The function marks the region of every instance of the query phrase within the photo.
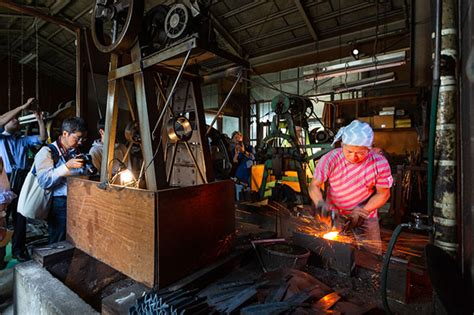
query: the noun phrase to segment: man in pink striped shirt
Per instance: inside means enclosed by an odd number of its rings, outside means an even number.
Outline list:
[[[337,211],[341,214],[350,216],[353,223],[359,226],[353,229],[355,237],[365,247],[373,253],[381,255],[381,245],[380,230],[378,221],[377,210],[387,202],[390,196],[390,191],[393,181],[388,161],[381,155],[372,151],[373,132],[370,126],[366,123],[355,120],[349,125],[340,129],[333,143],[342,140],[341,148],[334,149],[322,157],[317,164],[312,182],[309,188],[309,193],[314,204],[332,211]],[[324,200],[321,188],[325,183],[326,201]]]

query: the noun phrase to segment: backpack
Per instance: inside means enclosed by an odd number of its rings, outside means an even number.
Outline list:
[[[37,219],[46,219],[48,215],[51,203],[53,190],[44,190],[39,184],[36,175],[35,163],[32,167],[28,173],[24,182],[19,196],[17,210],[19,213],[28,218]],[[59,152],[53,144],[49,144],[48,147],[51,153],[53,161],[54,167],[60,159]]]

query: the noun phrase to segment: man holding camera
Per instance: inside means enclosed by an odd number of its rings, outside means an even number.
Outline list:
[[[61,136],[51,145],[42,148],[36,156],[34,164],[39,185],[46,190],[52,191],[52,199],[51,206],[47,220],[49,236],[48,240],[49,244],[55,243],[64,240],[66,236],[67,200],[67,177],[87,174],[87,170],[84,167],[84,160],[78,156],[77,148],[83,142],[87,131],[86,125],[83,119],[78,117],[74,117],[63,121],[61,129]]]
[[[231,150],[233,154],[233,167],[235,171],[235,177],[241,182],[250,185],[251,168],[255,159],[253,151],[254,151],[252,145],[245,145],[243,141],[243,137],[242,133],[238,131],[234,131],[232,134]]]
[[[19,195],[23,183],[27,175],[29,166],[27,162],[28,149],[33,146],[40,146],[46,139],[46,131],[43,119],[41,113],[35,112],[39,128],[39,135],[29,136],[19,136],[20,124],[15,115],[22,110],[27,108],[37,101],[33,98],[29,98],[25,104],[1,116],[9,119],[4,126],[4,130],[0,137],[0,154],[3,158],[5,171],[6,172],[10,182],[11,189],[15,194]],[[29,260],[29,255],[26,249],[26,218],[17,211],[17,198],[8,206],[7,216],[12,215],[14,230],[12,241],[12,253],[14,258],[21,262]]]

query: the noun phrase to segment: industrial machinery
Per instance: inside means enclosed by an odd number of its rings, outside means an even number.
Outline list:
[[[152,8],[144,16],[144,0],[96,0],[92,16],[92,36],[98,51],[110,54],[105,122],[105,131],[100,183],[73,178],[69,183],[68,235],[76,247],[148,287],[163,287],[214,261],[229,252],[235,230],[234,183],[229,180],[216,181],[228,177],[230,166],[225,140],[212,126],[206,126],[200,85],[203,73],[199,72],[199,64],[210,59],[237,65],[236,80],[228,95],[232,93],[249,63],[220,49],[213,42],[213,36],[205,8],[200,8],[197,3],[188,1]],[[132,120],[126,131],[128,141],[140,149],[143,161],[139,170],[132,170],[139,175],[131,184],[113,185],[111,181],[118,119],[118,99],[120,89],[125,93]],[[124,81],[133,77],[134,94],[130,94]],[[227,101],[224,101],[216,115],[220,114]],[[86,231],[75,227],[91,227]],[[130,96],[135,95],[135,101]]]
[[[305,204],[309,202],[308,190],[308,184],[309,176],[314,168],[314,161],[326,153],[331,149],[331,132],[325,129],[321,130],[316,129],[309,131],[308,119],[314,116],[313,105],[310,99],[300,96],[279,94],[272,101],[272,110],[275,114],[271,123],[269,133],[262,141],[261,145],[259,146],[257,155],[259,159],[263,164],[263,171],[259,177],[259,184],[258,189],[260,198],[264,198],[269,178],[273,178],[277,182],[286,182],[298,192],[301,194],[302,200]],[[298,185],[291,185],[294,179],[289,176],[287,171],[295,171],[297,179]],[[252,171],[253,180],[257,177]]]
[[[38,106],[35,110],[42,112],[44,122],[47,134],[47,142],[50,143],[56,140],[60,136],[61,128],[62,121],[68,118],[74,117],[76,112],[74,104],[74,101],[70,101],[66,102],[63,102],[58,105],[58,109],[53,113],[43,112]],[[28,114],[23,116],[18,117],[19,125],[27,125],[38,122],[34,114]]]
[[[116,1],[98,0],[94,9],[92,28],[93,40],[98,49],[105,53],[112,53],[106,118],[106,136],[104,153],[109,159],[103,161],[101,177],[101,181],[106,181],[110,176],[110,172],[107,168],[113,158],[111,147],[115,138],[116,127],[112,121],[117,120],[116,97],[119,88],[118,81],[129,75],[134,76],[141,144],[144,162],[142,169],[147,188],[152,190],[172,186],[189,186],[213,181],[215,177],[213,165],[221,168],[219,178],[224,178],[223,173],[230,171],[229,163],[222,162],[223,158],[229,161],[222,149],[216,149],[216,131],[212,131],[212,139],[210,139],[211,128],[205,126],[200,85],[200,77],[198,71],[190,66],[212,58],[223,58],[242,66],[248,66],[245,61],[218,48],[214,42],[215,36],[210,25],[206,8],[200,7],[197,2],[185,1],[168,6],[160,5],[150,9],[141,22],[144,10],[142,1]],[[131,51],[132,64],[121,65],[121,55]],[[209,144],[214,145],[214,151],[218,153],[216,162],[212,161]],[[153,107],[143,108],[144,103],[157,104],[159,108]],[[242,74],[240,68],[236,83]],[[157,93],[149,92],[157,89]]]

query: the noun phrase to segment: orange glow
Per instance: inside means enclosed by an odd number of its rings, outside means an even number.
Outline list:
[[[323,236],[324,239],[333,240],[337,238],[339,233],[338,231],[330,231],[332,232],[325,233]]]

